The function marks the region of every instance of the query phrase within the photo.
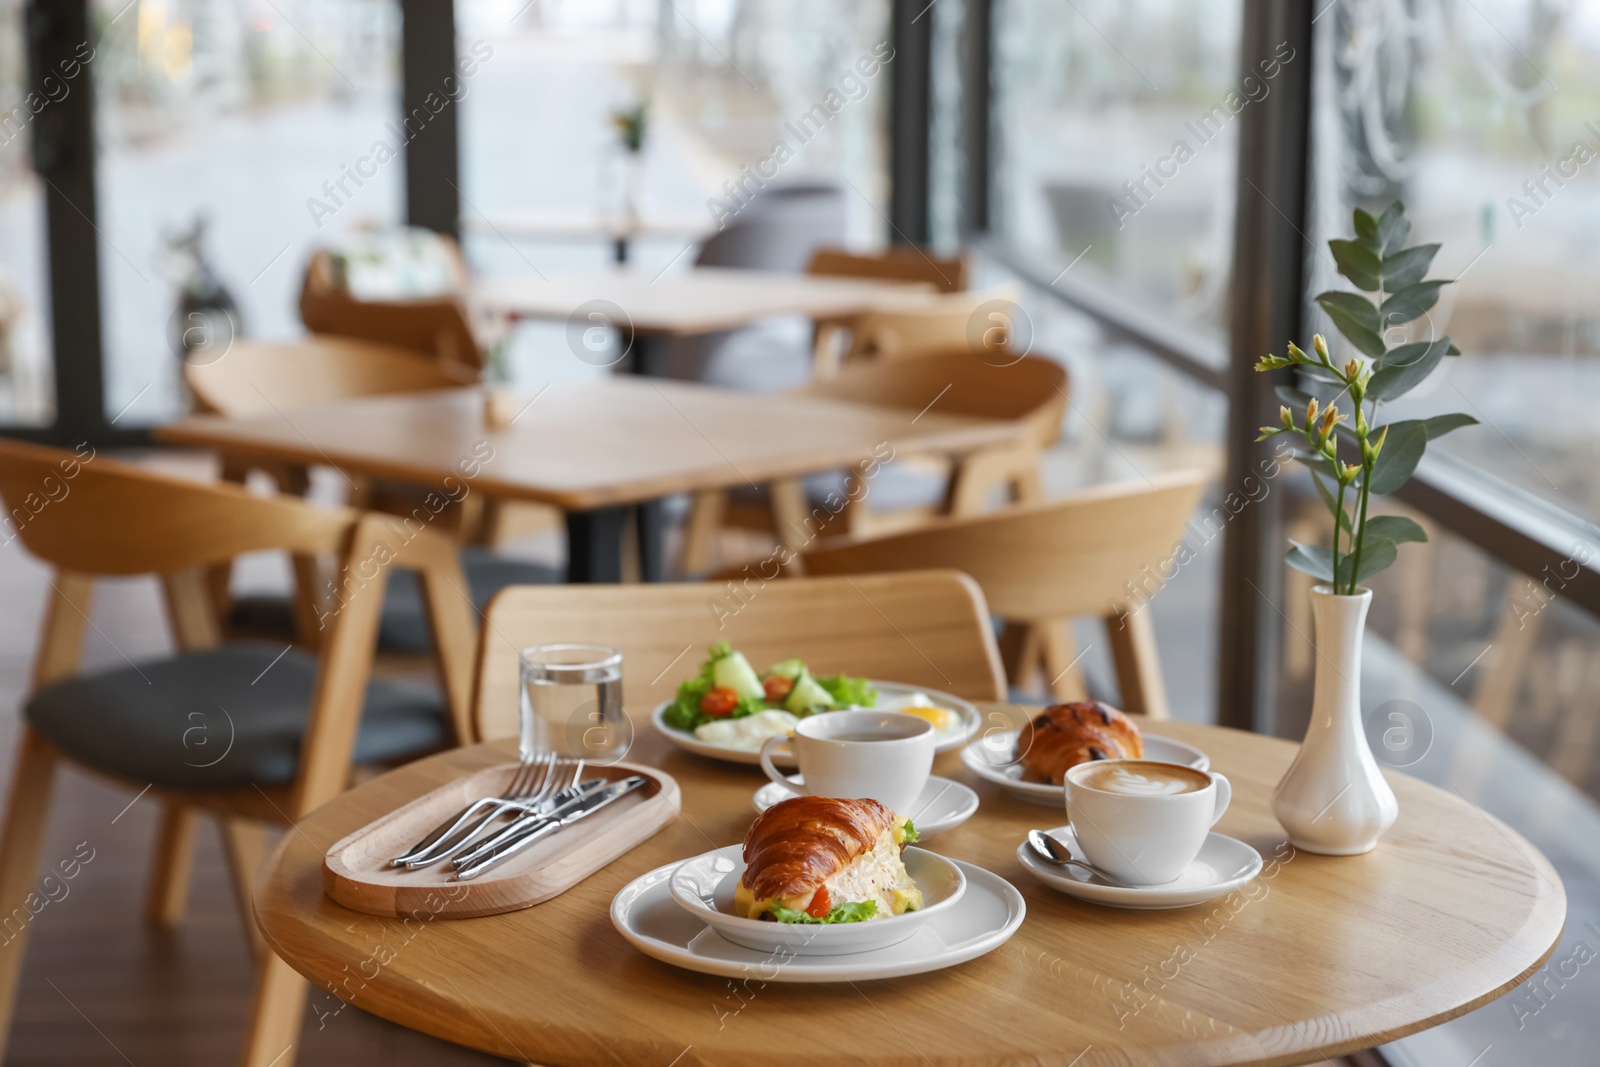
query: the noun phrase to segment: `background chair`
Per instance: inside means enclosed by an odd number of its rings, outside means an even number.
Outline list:
[[[915,531],[873,539],[838,539],[822,542],[803,554],[807,574],[842,575],[952,567],[970,574],[983,589],[991,610],[1009,624],[1001,643],[1010,685],[1024,689],[1035,667],[1042,667],[1047,688],[1056,700],[1084,699],[1085,687],[1077,670],[1069,623],[1074,617],[1097,616],[1104,621],[1124,710],[1166,719],[1168,713],[1148,601],[1171,576],[1167,566],[1201,495],[1205,480],[1197,473],[1160,476],[1148,484],[1106,485],[1061,501],[1016,508],[990,515],[942,521]]]
[[[830,377],[837,371],[841,358],[865,358],[878,349],[891,348],[896,355],[955,347],[965,342],[967,321],[974,306],[963,300],[950,303],[936,302],[932,315],[914,315],[897,331],[894,323],[866,315],[816,319],[813,328],[813,372],[816,378]],[[916,247],[893,246],[877,254],[856,254],[837,248],[819,248],[806,269],[812,275],[904,282],[932,287],[942,294],[962,293],[968,286],[969,259],[965,252],[949,258],[935,257]],[[848,338],[852,341],[849,353],[841,353],[841,343]],[[967,317],[953,322],[958,309],[964,309]],[[906,343],[898,344],[893,338],[904,333]]]
[[[485,344],[479,339],[479,333],[492,334],[499,330],[499,324],[484,324],[476,329],[463,295],[467,282],[467,272],[453,241],[437,236],[452,264],[456,288],[451,292],[411,298],[363,299],[352,294],[345,284],[338,254],[327,249],[315,252],[308,263],[298,306],[303,324],[314,333],[352,337],[431,354],[450,373],[475,380],[488,361]]]
[[[806,268],[808,273],[819,276],[843,277],[899,281],[929,284],[944,293],[960,292],[967,288],[970,269],[969,257],[964,251],[952,257],[938,257],[912,246],[892,246],[877,254],[857,254],[835,247],[819,248],[812,256]]]
[[[249,905],[254,869],[264,849],[263,823],[293,822],[346,787],[353,762],[398,762],[466,738],[473,628],[452,543],[426,530],[400,535],[384,518],[159,475],[113,460],[0,440],[0,493],[18,536],[31,553],[53,566],[53,595],[43,625],[0,847],[0,896],[19,901],[33,888],[55,765],[67,760],[138,792],[147,789],[166,806],[146,910],[156,923],[174,923],[183,912],[196,814],[204,809],[219,816],[236,892],[247,927],[256,936]],[[271,550],[338,556],[347,579],[326,614],[319,658],[273,645],[222,641],[205,587],[204,569],[239,554]],[[176,653],[164,659],[80,674],[76,672],[95,576],[157,575],[163,584]],[[444,697],[368,680],[387,564],[418,570],[434,638],[434,654]],[[274,955],[257,946],[257,989],[245,1063],[264,1066],[294,1040],[304,1001],[304,982]],[[13,944],[0,957],[0,1043],[9,1029],[24,944]]]
[[[490,605],[480,642],[473,716],[481,739],[517,736],[520,648],[552,642],[600,643],[623,650],[626,700],[636,730],[649,729],[643,719],[655,705],[671,697],[682,680],[697,673],[706,645],[727,640],[759,669],[788,657],[800,656],[819,673],[847,673],[894,680],[944,691],[971,700],[1003,700],[1005,684],[983,594],[969,578],[950,571],[744,583],[738,600],[729,592],[708,584],[536,587],[514,587],[501,592]]]
[[[303,407],[357,397],[462,386],[460,365],[443,365],[403,349],[346,338],[318,337],[292,342],[237,342],[225,357],[207,365],[184,364],[185,381],[202,410],[232,418],[284,415]],[[303,594],[296,603],[285,597],[252,595],[233,601],[228,593],[229,565],[220,565],[212,580],[219,613],[236,632],[308,639],[315,630],[309,595],[325,584],[313,560],[295,560],[296,583]],[[483,544],[472,544],[461,552],[466,584],[480,608],[505,585],[557,582],[563,577],[555,568],[499,555]],[[420,592],[410,574],[399,573],[389,582],[379,629],[379,647],[386,652],[420,653],[429,649],[429,639]],[[452,529],[466,542],[493,542],[501,510],[478,494],[469,494],[440,513],[435,529]],[[346,477],[352,488],[347,503],[356,507],[407,516],[420,506],[429,488]],[[225,460],[222,478],[242,484],[251,468],[262,469],[276,480],[281,491],[302,496],[310,484],[305,467],[279,463],[240,464]]]
[[[733,527],[770,532],[791,544],[807,541],[818,532],[807,524],[816,500],[824,500],[854,477],[869,489],[846,503],[830,521],[827,533],[866,533],[908,529],[938,516],[969,515],[982,511],[998,493],[1015,503],[1041,500],[1039,454],[1058,438],[1067,399],[1068,376],[1061,364],[1039,356],[1023,356],[1004,366],[991,365],[964,348],[914,360],[864,363],[845,368],[836,379],[807,385],[800,394],[900,408],[917,414],[923,410],[1023,422],[1025,438],[1017,445],[991,448],[950,461],[937,457],[899,457],[868,475],[864,465],[851,472],[776,481],[763,493],[711,491],[696,494],[685,527],[680,566],[685,573],[702,573],[713,564],[719,531]]]

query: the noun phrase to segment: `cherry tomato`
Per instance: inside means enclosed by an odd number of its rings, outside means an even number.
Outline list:
[[[763,686],[766,700],[771,703],[781,703],[790,693],[794,684],[793,679],[778,675],[773,675],[763,679]]]
[[[710,716],[727,716],[737,707],[739,700],[737,692],[731,688],[725,687],[716,687],[709,691],[702,699],[700,703],[701,711]]]
[[[831,910],[831,899],[826,887],[819,887],[806,910],[806,914],[813,918],[822,919],[826,918]]]

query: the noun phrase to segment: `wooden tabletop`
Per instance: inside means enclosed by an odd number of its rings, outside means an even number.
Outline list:
[[[923,412],[783,394],[755,395],[688,383],[620,377],[585,382],[557,383],[498,395],[491,427],[485,390],[470,388],[370,397],[251,418],[193,417],[155,430],[159,439],[253,458],[335,466],[350,472],[432,486],[455,486],[475,458],[478,472],[468,480],[473,491],[579,510],[645,501],[682,491],[761,484],[776,478],[847,467],[864,460],[912,454],[961,454],[1020,439],[1020,424],[939,413],[935,406]]]
[[[899,308],[925,303],[936,295],[929,286],[867,279],[827,277],[732,268],[705,268],[659,274],[630,270],[563,272],[490,278],[474,283],[470,300],[485,311],[525,318],[568,320],[576,312],[594,310],[637,333],[689,335],[735,328],[772,315],[798,314],[819,318],[848,316],[870,310]]]
[[[954,753],[940,758],[936,771],[977,788],[983,805],[970,822],[929,842],[935,851],[981,865],[1011,881],[1027,898],[1027,919],[1012,940],[988,955],[944,971],[892,980],[816,986],[744,984],[676,969],[633,950],[609,924],[609,901],[629,880],[657,866],[740,840],[753,817],[751,795],[763,780],[757,770],[703,760],[669,747],[633,708],[641,729],[630,758],[663,767],[683,789],[683,815],[658,836],[564,895],[530,909],[490,918],[401,923],[347,911],[322,895],[322,852],[339,838],[436,785],[515,755],[509,741],[442,754],[368,782],[317,811],[285,836],[257,881],[256,914],[268,942],[313,983],[313,1012],[337,1010],[330,988],[369,1012],[465,1045],[539,1064],[864,1064],[1077,1065],[1303,1064],[1366,1048],[1442,1022],[1506,992],[1547,957],[1560,934],[1566,909],[1564,889],[1550,864],[1520,834],[1456,796],[1401,774],[1387,773],[1400,802],[1399,821],[1373,853],[1352,859],[1295,853],[1269,812],[1269,793],[1295,751],[1284,741],[1223,729],[1164,722],[1147,728],[1203,747],[1234,786],[1234,800],[1218,829],[1256,846],[1268,863],[1252,885],[1208,906],[1165,912],[1121,911],[1078,902],[1036,883],[1014,856],[1027,827],[1060,825],[1062,814],[1013,799],[966,773]],[[995,704],[985,712],[1015,717],[1022,709]]]
[[[525,209],[499,213],[491,217],[464,215],[461,222],[465,229],[490,235],[537,240],[553,240],[665,238],[694,238],[713,230],[715,221],[706,211],[670,213],[647,211],[632,219],[619,211],[551,209]]]

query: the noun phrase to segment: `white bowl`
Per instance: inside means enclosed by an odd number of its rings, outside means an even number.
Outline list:
[[[966,878],[957,865],[942,856],[912,846],[901,854],[909,874],[924,896],[924,907],[900,915],[852,923],[830,924],[793,924],[745,918],[733,913],[734,889],[745,868],[741,845],[731,845],[684,861],[674,870],[669,884],[672,897],[680,906],[734,944],[783,957],[803,955],[826,956],[865,952],[894,945],[912,936],[926,921],[952,908],[965,892]]]

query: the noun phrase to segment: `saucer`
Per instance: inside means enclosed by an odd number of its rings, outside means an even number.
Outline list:
[[[742,859],[743,845],[732,845],[696,856],[678,865],[669,881],[670,894],[681,907],[716,930],[727,941],[772,956],[841,956],[885,948],[909,939],[922,926],[958,904],[966,889],[965,877],[954,862],[927,850],[911,847],[902,852],[906,870],[925,897],[921,908],[901,914],[860,922],[820,925],[753,920],[734,913],[734,890],[746,867]]]
[[[1176,881],[1158,886],[1128,887],[1110,884],[1080,868],[1056,866],[1038,858],[1025,840],[1018,848],[1018,858],[1025,868],[1046,885],[1083,900],[1114,907],[1151,910],[1189,907],[1226,895],[1251,882],[1263,869],[1263,859],[1253,847],[1237,839],[1213,832],[1209,834],[1197,857]],[[1083,854],[1070,827],[1062,826],[1044,832],[1057,838],[1080,858]]]
[[[1023,769],[1014,756],[1018,730],[988,732],[961,749],[960,757],[965,766],[980,778],[1000,786],[1017,798],[1065,810],[1065,786],[1022,780]],[[1209,758],[1201,749],[1173,739],[1145,733],[1142,759],[1186,765],[1199,770],[1209,770]]]
[[[977,811],[980,799],[974,791],[962,783],[933,775],[909,811],[902,814],[912,820],[920,841],[962,824]],[[753,805],[759,813],[793,795],[775,783],[770,782],[754,793]],[[793,775],[788,779],[796,785],[804,785],[803,775]]]
[[[1020,926],[1027,911],[1022,896],[1010,883],[979,866],[952,860],[966,880],[967,890],[951,908],[931,917],[906,940],[885,948],[841,956],[803,956],[741,947],[727,940],[671,897],[670,882],[678,863],[662,866],[628,883],[613,900],[609,914],[614,927],[630,943],[648,956],[685,969],[730,978],[753,978],[766,982],[811,983],[877,980],[938,970],[982,956],[1006,942]]]

